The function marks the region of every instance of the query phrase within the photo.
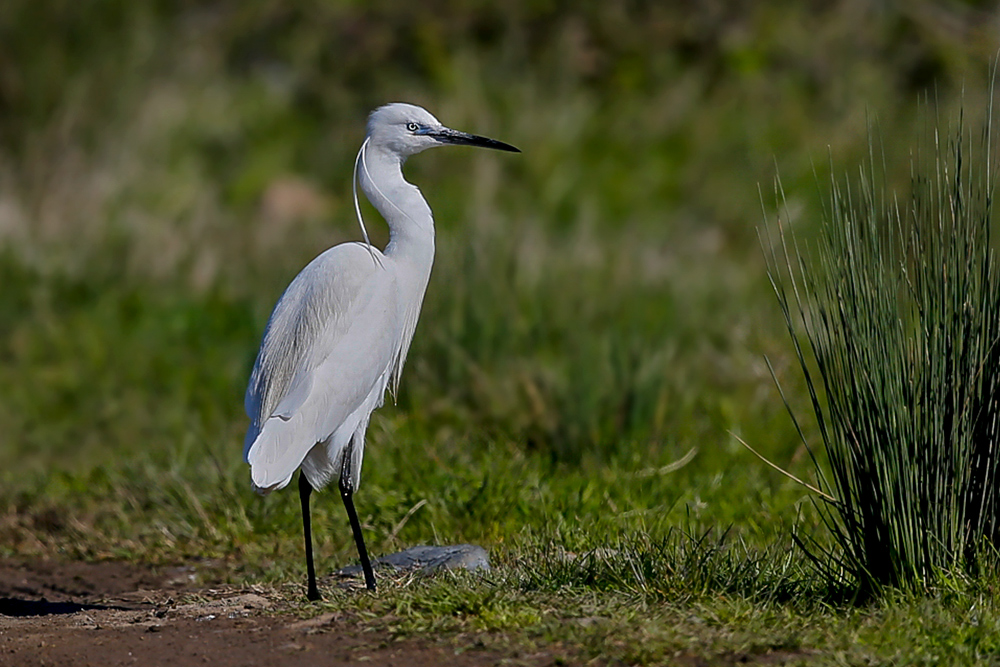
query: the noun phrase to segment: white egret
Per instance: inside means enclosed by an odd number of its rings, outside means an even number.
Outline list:
[[[359,486],[365,435],[372,411],[382,405],[387,388],[395,392],[414,331],[434,259],[435,239],[433,214],[418,188],[405,180],[401,168],[408,157],[429,148],[452,143],[520,152],[506,143],[449,129],[423,108],[396,102],[377,109],[369,116],[366,135],[355,161],[353,183],[355,208],[365,241],[339,244],[322,253],[298,274],[279,299],[269,319],[244,400],[250,423],[243,454],[251,469],[252,487],[262,494],[287,486],[297,469],[306,551],[309,600],[320,600],[313,561],[309,503],[310,494],[336,477],[356,543],[368,590],[375,590],[375,581],[352,496]],[[357,184],[388,224],[390,239],[383,252],[370,245],[358,203]]]

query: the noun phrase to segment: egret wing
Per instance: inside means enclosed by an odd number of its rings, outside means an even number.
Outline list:
[[[279,300],[269,320],[245,396],[245,407],[251,422],[245,442],[245,457],[252,465],[251,450],[270,420],[291,421],[310,399],[314,404],[321,390],[324,405],[312,405],[312,410],[325,410],[320,429],[332,429],[366,397],[390,361],[371,359],[353,369],[348,355],[366,333],[358,329],[373,326],[392,329],[396,309],[394,279],[382,265],[380,252],[362,244],[348,243],[330,249],[311,262],[293,281]],[[259,443],[260,455],[283,470],[294,460],[289,475],[314,445],[330,434],[283,428],[275,423],[277,440],[271,443]],[[337,382],[338,365],[344,376],[360,376]],[[332,354],[336,358],[332,372],[328,361]]]

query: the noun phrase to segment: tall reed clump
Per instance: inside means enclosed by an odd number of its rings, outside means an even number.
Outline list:
[[[930,586],[949,575],[975,575],[1000,538],[1000,441],[1000,271],[990,242],[995,174],[989,121],[976,139],[960,123],[949,138],[933,131],[933,149],[912,159],[909,201],[886,191],[874,150],[854,184],[833,181],[813,262],[809,262],[791,231],[782,229],[768,251],[768,269],[808,390],[829,467],[817,465],[821,490],[830,496],[819,506],[833,537],[833,548],[803,544],[832,578],[848,575],[868,594],[889,586]]]

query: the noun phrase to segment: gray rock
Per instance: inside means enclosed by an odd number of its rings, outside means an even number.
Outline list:
[[[444,546],[415,546],[404,551],[380,557],[373,561],[373,569],[391,568],[398,573],[416,571],[424,575],[447,569],[464,569],[471,572],[489,570],[488,552],[480,546],[467,544]],[[360,565],[353,565],[337,570],[336,575],[346,577],[356,576],[362,572]]]

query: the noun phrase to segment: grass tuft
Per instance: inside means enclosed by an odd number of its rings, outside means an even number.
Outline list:
[[[769,255],[769,271],[808,388],[830,471],[820,474],[820,487],[835,498],[825,501],[825,522],[832,532],[838,551],[810,548],[828,577],[839,580],[845,575],[868,593],[887,586],[931,586],[948,576],[974,574],[985,564],[1000,528],[998,427],[1000,423],[1000,273],[991,239],[995,171],[989,120],[978,140],[973,138],[960,120],[950,132],[933,131],[933,148],[913,158],[910,199],[902,201],[883,186],[874,143],[856,182],[832,183],[830,201],[820,232],[813,269],[792,232],[783,228]]]

